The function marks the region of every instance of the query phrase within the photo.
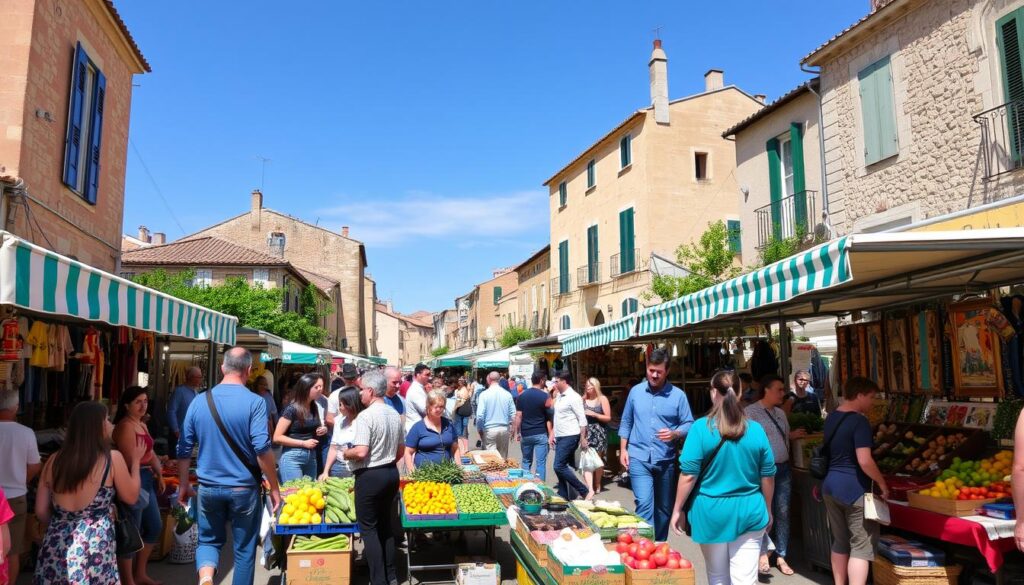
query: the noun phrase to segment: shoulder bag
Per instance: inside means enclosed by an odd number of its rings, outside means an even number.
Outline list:
[[[462,404],[457,407],[455,411],[455,414],[462,417],[467,417],[472,416],[473,413],[471,400],[467,398],[462,399]]]
[[[245,455],[229,434],[220,417],[215,405],[212,395],[212,389],[205,391],[206,399],[212,417],[228,446],[233,453],[243,465],[253,476],[258,487],[262,487],[262,473],[259,468],[249,463]]]
[[[117,497],[115,488],[114,505],[115,503],[114,525],[116,553],[118,557],[125,557],[139,552],[144,546],[139,528],[134,522],[131,507],[123,502]],[[100,484],[100,490],[104,487],[110,466],[110,457],[108,453],[107,466]]]
[[[855,413],[847,411],[839,421],[831,436],[827,437],[823,445],[814,447],[809,463],[809,470],[811,475],[816,479],[823,480],[827,475],[830,461],[829,446],[841,426],[850,415]]]
[[[785,446],[787,454],[791,453],[790,452],[790,441],[788,436],[783,430],[777,421],[776,421],[772,410],[765,409],[766,413],[768,417],[776,428],[781,436]]]
[[[689,518],[689,513],[691,510],[699,490],[704,475],[727,439],[723,437],[702,464],[700,471],[682,508],[682,513],[686,518],[685,533],[688,537],[692,535],[692,523]]]

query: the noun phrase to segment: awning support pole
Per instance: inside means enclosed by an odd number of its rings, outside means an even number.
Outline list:
[[[785,318],[780,315],[778,323],[780,330],[779,338],[780,352],[780,374],[787,386],[787,392],[789,389],[789,348],[790,341],[787,329],[787,322]]]

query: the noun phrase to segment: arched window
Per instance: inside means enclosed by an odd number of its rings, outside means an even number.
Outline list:
[[[571,323],[570,317],[567,315],[563,315],[561,318],[561,329],[566,330],[570,329]]]
[[[627,298],[622,301],[621,308],[621,315],[624,317],[632,314],[638,312],[638,300],[634,298]]]

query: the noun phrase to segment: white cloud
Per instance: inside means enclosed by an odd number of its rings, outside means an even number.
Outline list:
[[[548,223],[548,194],[541,191],[524,191],[504,194],[485,195],[474,197],[457,197],[418,192],[412,192],[401,198],[360,201],[320,210],[318,214],[334,225],[335,229],[343,225],[350,226],[352,237],[369,245],[380,247],[392,247],[424,240],[456,240],[457,244],[465,243],[464,237],[485,238],[508,242],[510,233],[546,233]]]

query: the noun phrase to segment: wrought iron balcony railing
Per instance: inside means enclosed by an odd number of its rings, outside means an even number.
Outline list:
[[[577,281],[580,287],[583,287],[598,284],[601,280],[601,262],[596,262],[579,267],[577,271]]]
[[[551,288],[552,296],[561,296],[569,293],[572,289],[570,276],[568,274],[564,277],[556,277],[551,280]]]
[[[980,149],[983,168],[983,180],[988,181],[1003,174],[1017,170],[1024,166],[1024,100],[1015,100],[985,111],[972,117],[981,126],[981,140]]]
[[[610,256],[611,278],[615,278],[627,274],[634,273],[644,268],[641,265],[641,260],[639,250],[635,249],[630,253],[623,255],[619,252]]]
[[[768,204],[755,210],[758,239],[757,247],[762,249],[771,239],[780,240],[795,237],[803,237],[812,233],[813,226],[812,222],[816,215],[817,191],[806,190]]]

